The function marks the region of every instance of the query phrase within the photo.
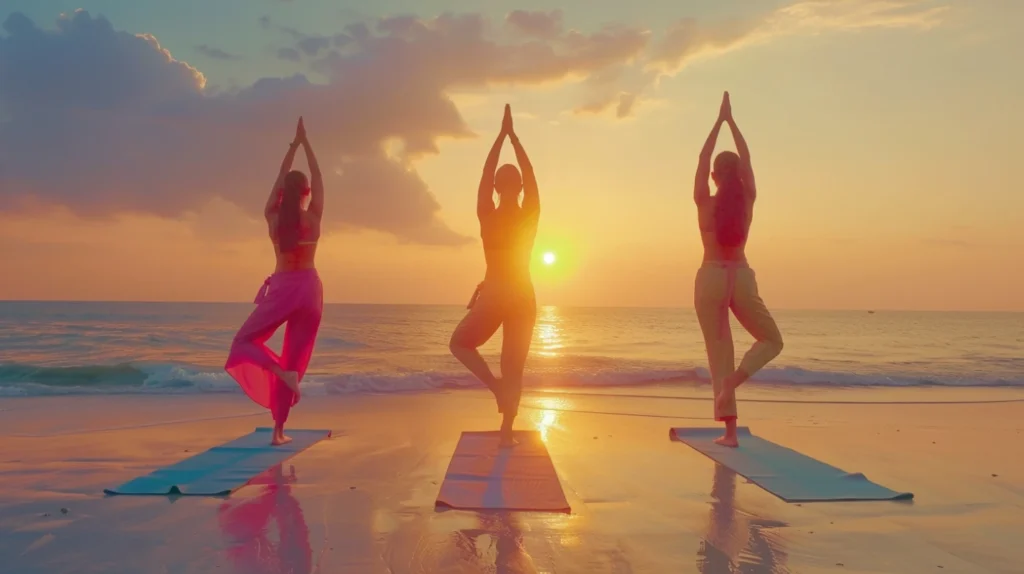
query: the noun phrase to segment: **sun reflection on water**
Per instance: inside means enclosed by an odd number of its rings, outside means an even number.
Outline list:
[[[561,325],[563,318],[559,315],[557,306],[545,306],[539,309],[535,334],[537,350],[536,354],[543,357],[559,357],[563,348],[563,330]]]
[[[534,337],[532,354],[548,359],[560,357],[564,346],[562,323],[564,319],[556,306],[544,306],[539,309]],[[537,400],[531,407],[538,410],[533,419],[542,441],[547,442],[551,429],[561,428],[559,424],[560,412],[565,406],[564,398],[544,397]]]

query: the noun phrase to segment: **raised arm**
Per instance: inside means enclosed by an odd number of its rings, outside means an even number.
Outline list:
[[[324,207],[324,187],[322,173],[311,145],[308,140],[301,118],[300,117],[301,135],[301,144],[304,150],[310,172],[310,184],[311,198],[308,211],[318,218],[322,218]]]
[[[494,143],[486,159],[478,188],[477,209],[478,218],[483,218],[492,212],[495,208],[493,197],[494,191],[494,181],[502,145],[507,134],[504,124]]]
[[[290,144],[280,167],[279,173],[275,181],[265,206],[264,215],[268,219],[277,212],[280,201],[280,192],[286,175],[291,170],[296,152],[300,144],[297,138]]]
[[[523,177],[523,197],[522,208],[527,212],[534,215],[539,214],[540,209],[539,194],[539,190],[534,171],[526,152],[516,134],[512,131],[510,134],[510,140],[515,152],[516,157]]]
[[[709,181],[711,170],[712,157],[715,149],[719,132],[724,121],[720,114],[713,127],[700,153],[695,179],[694,188],[694,202],[699,205],[708,199],[711,195]]]
[[[739,157],[739,162],[740,177],[743,184],[744,191],[750,196],[751,200],[756,199],[756,185],[748,146],[731,114],[731,109],[730,113],[726,121],[730,128],[733,140],[737,148],[737,152]]]

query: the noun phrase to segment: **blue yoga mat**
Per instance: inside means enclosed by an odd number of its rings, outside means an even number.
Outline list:
[[[288,430],[287,435],[293,439],[289,444],[278,446],[270,446],[272,428],[257,428],[254,432],[143,476],[134,479],[114,489],[104,489],[105,493],[113,495],[169,495],[224,496],[240,488],[257,475],[290,458],[321,440],[331,437],[331,430]]]
[[[748,427],[738,427],[739,447],[733,448],[717,445],[712,441],[722,435],[722,428],[674,428],[670,430],[670,438],[686,444],[787,502],[857,501],[908,500],[913,498],[913,494],[908,492],[897,492],[871,482],[862,473],[849,473],[792,450],[751,434]]]

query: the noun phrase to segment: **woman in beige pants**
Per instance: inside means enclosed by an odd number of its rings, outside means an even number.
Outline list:
[[[725,446],[738,447],[736,432],[737,411],[735,389],[779,354],[783,347],[782,337],[776,324],[759,295],[754,272],[748,265],[744,250],[752,219],[756,188],[748,148],[732,116],[728,92],[723,97],[720,114],[701,152],[695,180],[694,199],[697,206],[699,227],[704,248],[704,258],[695,280],[695,308],[705,341],[715,398],[714,411],[715,419],[725,423],[725,434],[714,442]],[[728,314],[730,307],[739,322],[756,340],[736,369]],[[713,173],[711,162],[718,134],[723,123],[729,125],[738,153],[726,151],[715,157]],[[714,179],[717,189],[715,195],[711,195],[708,178]]]

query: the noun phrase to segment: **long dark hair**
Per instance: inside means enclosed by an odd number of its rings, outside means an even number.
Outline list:
[[[744,186],[740,177],[739,162],[739,156],[729,150],[719,154],[714,161],[715,178],[718,188],[715,196],[714,223],[715,234],[718,244],[727,248],[734,248],[740,246],[746,239],[747,231],[746,227],[747,207],[744,195]]]
[[[299,241],[301,201],[308,188],[307,178],[302,172],[296,170],[288,173],[284,179],[281,191],[281,200],[278,213],[277,230],[277,236],[281,251],[292,251],[297,245]]]

